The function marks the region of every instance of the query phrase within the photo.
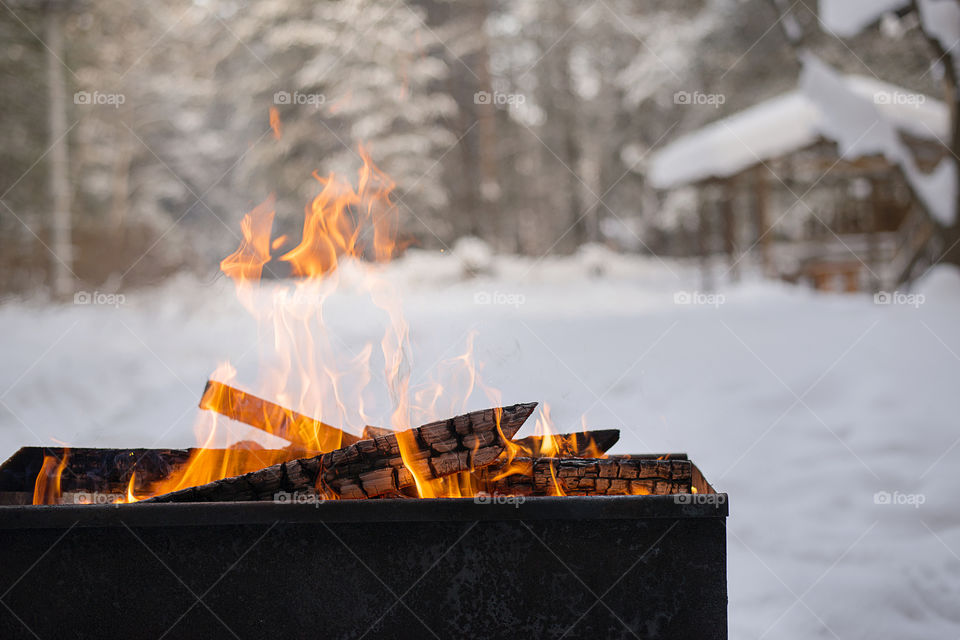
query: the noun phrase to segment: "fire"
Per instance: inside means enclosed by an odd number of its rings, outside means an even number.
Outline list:
[[[135,502],[138,500],[135,496],[133,491],[135,484],[135,472],[130,474],[131,475],[127,490],[126,497],[126,501],[129,503]]]
[[[33,505],[44,505],[59,504],[61,500],[61,477],[69,457],[69,449],[64,449],[62,458],[52,455],[45,455],[40,471],[36,479],[33,498]]]
[[[535,434],[542,437],[543,439],[540,445],[540,456],[553,458],[560,454],[560,441],[555,435],[555,430],[550,414],[550,408],[548,404],[544,403],[543,408],[535,423]],[[551,495],[562,496],[567,494],[561,482],[558,481],[554,465],[551,461],[550,468],[550,472],[552,485],[551,490]]]
[[[424,462],[415,456],[417,449],[413,433],[409,431],[403,431],[396,434],[397,440],[404,465],[413,477],[418,495],[423,498],[431,498],[438,497],[438,489],[441,489],[439,480],[429,479],[423,466]]]
[[[217,367],[203,396],[195,428],[198,445],[185,464],[135,497],[133,476],[122,501],[130,502],[250,472],[297,458],[317,455],[343,446],[344,433],[355,436],[372,423],[396,431],[405,473],[411,473],[419,497],[473,497],[480,489],[477,479],[469,471],[432,480],[410,434],[400,433],[414,426],[465,412],[473,396],[482,394],[493,407],[503,406],[499,391],[485,385],[475,358],[475,332],[468,335],[464,352],[437,364],[435,380],[423,383],[411,379],[412,359],[410,332],[397,288],[389,282],[382,266],[400,254],[398,209],[390,197],[396,183],[372,162],[369,154],[361,146],[356,184],[336,174],[313,174],[318,192],[305,208],[299,243],[281,253],[288,241],[286,234],[273,236],[276,208],[272,196],[243,216],[241,245],[220,263],[221,270],[233,283],[239,300],[257,323],[260,364],[259,380],[237,392],[237,369],[228,362]],[[594,443],[579,443],[576,436],[558,438],[546,405],[536,421],[534,446],[507,442],[501,475],[531,471],[530,457],[568,457],[591,446],[597,457],[603,456]],[[327,316],[344,312],[344,298],[365,307],[361,317],[354,306],[346,307],[358,326],[371,322],[383,324],[382,333],[370,336],[362,348],[352,351],[328,325]],[[293,279],[263,281],[277,263],[286,263]],[[565,495],[563,484],[551,466],[552,494]],[[278,137],[282,129],[278,114],[271,109],[271,124]],[[255,421],[241,419],[250,410],[258,411]],[[261,428],[241,426],[224,415]],[[500,432],[501,409],[494,417]]]
[[[134,489],[136,477],[135,470],[132,474],[128,483],[126,492],[124,496],[116,500],[115,503],[133,503],[140,500],[134,495]]]
[[[410,331],[398,291],[382,267],[401,252],[398,209],[390,197],[396,183],[375,165],[361,146],[356,184],[336,174],[314,175],[318,194],[305,206],[300,242],[281,253],[289,241],[285,234],[273,236],[276,207],[272,195],[242,218],[240,246],[220,262],[221,271],[232,281],[239,300],[257,323],[260,364],[258,381],[241,387],[234,383],[238,375],[235,365],[225,361],[214,371],[201,400],[195,431],[198,444],[185,464],[136,494],[137,476],[132,470],[124,495],[114,495],[114,502],[130,503],[262,469],[269,466],[338,449],[374,424],[395,431],[403,467],[391,472],[410,474],[401,484],[406,494],[427,498],[473,497],[483,489],[472,464],[491,464],[491,449],[476,436],[469,452],[460,451],[456,469],[471,469],[434,480],[424,445],[409,428],[466,412],[475,395],[484,395],[489,406],[503,407],[500,391],[485,385],[475,355],[475,331],[468,335],[464,352],[437,364],[434,380],[421,383],[413,377]],[[503,409],[494,409],[495,428],[505,443],[494,482],[512,474],[536,475],[541,483],[544,469],[533,459],[549,458],[550,495],[568,494],[555,466],[556,459],[578,457],[606,458],[595,441],[583,442],[581,435],[558,436],[546,403],[535,420],[534,436],[515,443],[501,429]],[[62,460],[47,455],[35,485],[34,504],[52,504],[60,501],[60,477],[66,465],[66,451]],[[359,334],[380,323],[359,350],[350,349],[327,321],[328,316],[344,314]],[[263,281],[281,261],[292,279]],[[279,139],[283,128],[276,109],[270,109],[271,126]]]
[[[535,445],[527,447],[516,443],[508,443],[505,454],[506,462],[503,468],[493,479],[497,481],[514,474],[530,475],[532,471],[532,465],[528,459],[539,457],[554,458],[561,455],[568,447],[576,447],[577,435],[573,434],[567,438],[562,438],[556,435],[554,424],[551,417],[549,404],[544,403],[535,421],[534,436],[538,438]],[[566,492],[562,482],[558,480],[552,461],[550,465],[551,483],[551,495],[564,496]]]
[[[274,137],[278,140],[282,138],[282,122],[279,116],[279,113],[276,107],[270,107],[269,112],[269,118]]]
[[[261,373],[250,393],[281,406],[258,417],[269,442],[264,444],[263,433],[248,435],[262,445],[249,442],[227,446],[225,440],[237,440],[237,425],[213,412],[223,409],[228,399],[209,386],[201,402],[202,409],[196,425],[198,444],[189,461],[165,480],[154,484],[143,498],[238,475],[292,459],[327,452],[342,446],[342,432],[358,434],[369,424],[381,424],[397,431],[465,411],[475,390],[490,396],[495,393],[482,385],[473,355],[474,335],[468,336],[466,352],[438,364],[438,380],[418,385],[411,380],[411,353],[409,331],[398,292],[387,280],[380,266],[400,254],[398,209],[390,197],[396,183],[373,163],[363,147],[358,150],[361,163],[355,184],[340,176],[313,174],[319,192],[305,208],[300,242],[279,256],[273,254],[287,243],[286,235],[273,236],[276,203],[272,197],[255,207],[241,222],[242,243],[220,263],[221,270],[233,281],[239,300],[256,321],[259,329]],[[363,298],[371,316],[386,323],[383,332],[358,351],[351,351],[328,326],[325,315],[340,310],[339,294]],[[412,448],[401,437],[401,447],[408,470],[414,475],[419,496],[432,497],[472,495],[474,481],[466,474],[442,480],[428,480],[411,458]],[[287,263],[294,279],[263,283],[264,272],[277,262]],[[226,362],[211,377],[231,386],[238,373]],[[376,422],[367,415],[371,404],[382,414]],[[271,122],[279,132],[279,117],[271,113]]]
[[[536,419],[535,426],[535,434],[544,437],[540,449],[540,455],[547,457],[553,457],[557,455],[559,451],[558,441],[554,435],[554,428],[552,419],[550,415],[550,404],[544,403],[540,416]]]

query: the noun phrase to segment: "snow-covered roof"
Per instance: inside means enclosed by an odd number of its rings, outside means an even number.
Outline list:
[[[819,11],[820,19],[827,29],[842,37],[851,37],[856,35],[869,25],[880,20],[884,13],[898,10],[908,4],[910,0],[819,0]]]
[[[725,177],[733,175],[757,163],[809,146],[822,137],[836,139],[830,133],[833,114],[824,112],[824,101],[812,94],[802,81],[800,88],[773,98],[733,115],[710,124],[667,145],[651,155],[646,177],[655,188],[670,188],[712,177]],[[850,75],[840,77],[847,93],[859,96],[865,104],[872,105],[876,112],[876,120],[888,122],[896,128],[922,138],[947,138],[949,118],[947,107],[940,101],[866,76]]]

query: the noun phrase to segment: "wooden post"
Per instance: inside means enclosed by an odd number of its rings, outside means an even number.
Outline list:
[[[876,271],[880,268],[880,259],[877,238],[877,230],[882,220],[880,213],[882,205],[882,198],[879,180],[874,176],[870,176],[869,181],[870,189],[869,202],[864,201],[863,206],[867,209],[865,217],[867,226],[867,263],[872,271],[869,275],[870,281],[870,288],[871,292],[878,292],[884,285]]]
[[[699,256],[701,271],[701,287],[706,291],[712,291],[713,286],[709,263],[710,245],[710,232],[711,228],[709,218],[712,212],[710,204],[713,187],[713,183],[706,183],[698,192],[698,214],[697,237],[697,248]]]
[[[73,254],[68,167],[67,123],[65,81],[62,61],[64,53],[61,9],[55,4],[47,8],[45,29],[47,58],[48,108],[48,128],[50,149],[49,158],[49,174],[51,247],[52,259],[52,286],[54,294],[61,300],[67,298],[73,289]]]
[[[729,271],[731,281],[739,281],[740,272],[736,246],[736,217],[733,202],[736,191],[736,178],[729,178],[724,181],[724,188],[723,195],[720,201],[724,228],[724,246],[730,266]]]
[[[764,166],[759,164],[754,167],[754,215],[756,236],[759,246],[762,268],[764,275],[772,275],[770,248],[770,238],[767,208],[767,185]]]

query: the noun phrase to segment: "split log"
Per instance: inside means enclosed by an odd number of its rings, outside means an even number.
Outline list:
[[[342,430],[225,384],[214,380],[208,380],[199,405],[201,409],[210,410],[289,441],[300,445],[316,443],[318,451],[334,449],[356,443],[359,438]]]
[[[531,436],[513,441],[525,451],[524,457],[538,458],[543,457],[572,458],[598,458],[613,446],[619,440],[620,431],[616,429],[609,429],[553,435],[553,444],[548,445],[548,452],[542,451],[546,438],[542,436]],[[558,450],[549,450],[555,446]]]
[[[503,459],[473,473],[482,491],[492,495],[511,495],[536,496],[557,495],[554,478],[564,495],[664,495],[690,492],[692,480],[692,463],[686,460],[665,460],[626,458],[588,459],[553,458],[517,458],[509,463]]]
[[[281,450],[265,449],[253,442],[235,443],[230,449],[132,449],[23,447],[0,466],[0,504],[23,503],[23,494],[32,495],[39,474],[47,457],[66,462],[60,476],[61,502],[68,504],[77,503],[109,503],[126,496],[130,483],[131,476],[135,476],[134,495],[140,495],[149,492],[151,487],[168,479],[199,455],[204,455],[205,463],[221,468],[228,459],[234,468],[257,469],[299,457],[296,450],[290,448]]]
[[[192,502],[270,500],[278,493],[302,493],[313,496],[318,490],[324,496],[349,499],[374,497],[395,492],[415,484],[413,475],[403,462],[396,433],[357,442],[351,445],[314,457],[294,460],[240,476],[233,477],[155,497],[142,502]],[[413,448],[412,465],[421,478],[434,479],[455,473],[470,471],[493,463],[504,449],[505,441],[514,435],[536,407],[536,402],[474,412],[446,420],[433,422],[407,431]]]
[[[611,448],[619,440],[620,431],[616,429],[605,429],[552,435],[555,444],[547,446],[555,446],[559,450],[544,452],[543,447],[546,438],[542,436],[530,436],[512,441],[523,450],[522,456],[535,458],[540,457],[582,458],[599,457]],[[370,439],[380,436],[396,433],[392,430],[380,427],[366,426],[363,432],[362,439]]]
[[[178,467],[188,460],[194,450],[176,449],[107,449],[89,448],[23,447],[0,466],[0,492],[32,491],[45,457],[54,457],[58,462],[66,458],[65,466],[61,474],[61,489],[64,493],[73,492],[91,492],[125,494],[128,486],[131,474],[136,473],[138,487],[165,479]]]
[[[396,433],[396,431],[388,428],[379,427],[368,425],[364,427],[361,437],[361,439],[372,439],[376,437],[390,435]]]

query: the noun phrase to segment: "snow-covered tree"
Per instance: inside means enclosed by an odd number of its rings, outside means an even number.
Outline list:
[[[318,190],[311,173],[335,171],[352,176],[359,164],[357,146],[364,143],[375,163],[395,180],[405,232],[419,238],[434,239],[434,235],[447,235],[444,220],[450,194],[436,163],[457,141],[443,121],[455,115],[456,103],[439,88],[450,70],[442,59],[429,54],[439,44],[423,23],[422,13],[406,4],[374,0],[348,0],[332,3],[271,1],[256,3],[224,20],[236,37],[219,49],[218,95],[232,107],[224,115],[232,132],[255,144],[245,155],[238,171],[250,196],[276,191],[279,220],[299,220],[303,206]],[[270,132],[268,111],[274,107],[282,127],[276,135]]]

